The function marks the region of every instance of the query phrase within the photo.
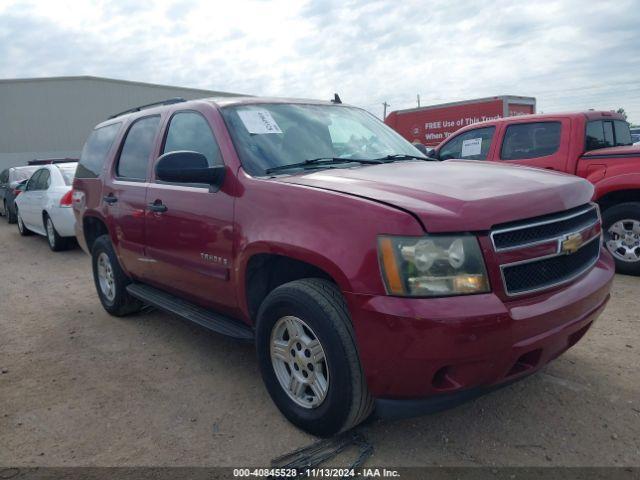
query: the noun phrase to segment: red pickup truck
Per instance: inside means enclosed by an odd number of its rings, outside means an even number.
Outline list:
[[[274,402],[290,421],[313,434],[330,435],[359,424],[375,409],[380,415],[411,414],[453,403],[531,374],[579,341],[608,303],[614,260],[602,247],[598,206],[590,202],[594,186],[579,177],[486,162],[431,161],[395,132],[364,110],[336,103],[245,97],[168,102],[118,115],[96,126],[85,145],[75,177],[73,199],[78,242],[91,255],[96,292],[106,312],[117,316],[135,313],[145,304],[166,310],[216,332],[254,342],[264,382]]]
[[[456,158],[505,162],[559,171],[577,175],[590,181],[595,187],[593,199],[601,207],[605,244],[615,259],[617,272],[640,276],[640,146],[633,146],[629,125],[618,113],[603,111],[586,112],[519,116],[478,123],[458,130],[435,148],[430,155],[441,160]]]

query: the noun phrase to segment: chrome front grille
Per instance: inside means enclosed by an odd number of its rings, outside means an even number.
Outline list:
[[[586,228],[599,222],[597,207],[593,205],[589,205],[574,210],[542,217],[524,222],[516,222],[504,226],[491,232],[491,237],[496,251],[502,251],[542,243]]]
[[[570,211],[536,218],[521,222],[514,222],[495,227],[491,233],[491,239],[499,260],[504,289],[507,295],[512,296],[544,290],[569,282],[592,268],[599,258],[601,243],[601,230],[599,213],[596,204],[591,204]]]

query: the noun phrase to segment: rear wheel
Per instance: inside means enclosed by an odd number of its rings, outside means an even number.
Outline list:
[[[616,265],[616,271],[619,273],[640,276],[640,202],[628,202],[613,206],[605,210],[602,215],[603,219],[604,241],[607,248],[614,258]]]
[[[17,217],[16,212],[11,209],[9,205],[7,205],[5,200],[5,207],[4,205],[5,211],[5,215],[9,224],[15,224],[17,221]],[[17,207],[14,208],[17,210]]]
[[[17,223],[19,232],[21,236],[28,236],[33,234],[34,233],[25,226],[21,216],[19,210],[16,206]]]
[[[341,293],[333,283],[321,279],[303,279],[284,284],[271,292],[260,307],[256,331],[257,353],[264,382],[275,404],[289,421],[308,432],[320,436],[328,436],[352,428],[366,419],[373,410],[373,401],[369,393],[359,359],[353,332],[347,308]]]
[[[101,303],[107,312],[115,316],[123,316],[138,311],[142,308],[143,304],[138,300],[129,295],[126,288],[131,282],[120,266],[112,244],[109,235],[103,235],[96,239],[92,248],[92,261],[94,281]]]
[[[47,238],[49,246],[52,251],[56,252],[64,250],[68,247],[68,239],[61,237],[56,230],[52,220],[49,216],[45,214],[44,217],[44,224]]]

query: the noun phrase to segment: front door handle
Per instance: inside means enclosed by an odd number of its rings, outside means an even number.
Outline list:
[[[168,210],[167,206],[163,204],[161,200],[157,200],[154,202],[149,204],[149,210],[153,212],[160,213],[166,212]]]
[[[103,199],[104,202],[111,205],[117,202],[119,200],[112,194],[107,195],[109,196],[104,196]]]

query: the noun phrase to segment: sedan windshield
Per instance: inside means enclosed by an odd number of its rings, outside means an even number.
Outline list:
[[[252,175],[264,175],[270,172],[285,172],[290,164],[292,170],[306,168],[341,168],[378,162],[356,162],[360,160],[386,159],[392,162],[394,156],[399,160],[408,157],[426,158],[412,145],[372,115],[361,109],[337,105],[289,104],[251,104],[224,108],[222,112],[245,170]],[[329,162],[318,162],[317,159],[333,159]]]

